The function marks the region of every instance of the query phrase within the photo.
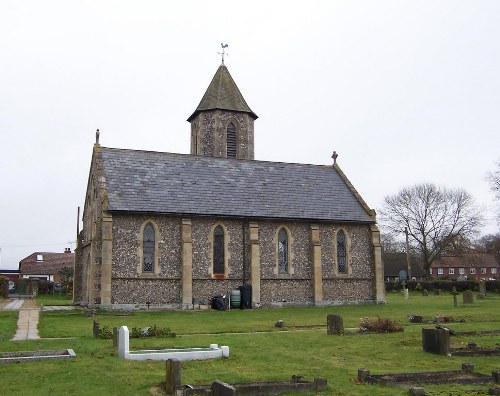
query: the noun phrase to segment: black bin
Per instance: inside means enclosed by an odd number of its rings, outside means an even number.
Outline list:
[[[239,289],[241,294],[241,308],[244,309],[251,309],[252,307],[252,286],[248,284],[240,286],[239,285]]]

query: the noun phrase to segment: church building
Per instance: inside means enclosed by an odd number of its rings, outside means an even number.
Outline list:
[[[244,99],[226,67],[223,63],[216,72],[200,103],[188,120],[191,126],[191,154],[169,153],[104,147],[100,145],[98,131],[93,151],[83,214],[83,229],[78,234],[75,262],[74,303],[86,306],[113,309],[130,309],[147,307],[171,309],[191,309],[199,304],[209,304],[215,295],[228,295],[238,287],[250,291],[251,306],[309,305],[315,306],[385,302],[380,241],[374,210],[370,209],[341,170],[334,151],[332,166],[260,161],[254,159],[254,123],[257,118]]]

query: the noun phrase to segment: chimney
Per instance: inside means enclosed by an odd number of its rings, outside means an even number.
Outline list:
[[[64,253],[71,253],[71,248],[65,248]]]

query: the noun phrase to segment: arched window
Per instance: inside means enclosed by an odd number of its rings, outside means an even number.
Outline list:
[[[143,236],[143,257],[142,270],[146,273],[150,273],[154,272],[155,252],[155,231],[153,226],[150,222],[144,227]]]
[[[225,260],[225,251],[224,230],[219,224],[214,230],[213,245],[213,275],[219,275],[224,274]]]
[[[278,270],[280,274],[287,274],[288,272],[289,261],[288,252],[288,236],[286,230],[283,228],[281,228],[278,234]]]
[[[337,265],[338,273],[347,273],[347,257],[346,240],[346,236],[344,232],[345,231],[340,230],[337,234]]]
[[[190,154],[197,155],[198,155],[197,133],[196,132],[197,127],[196,123],[192,123],[192,128],[191,126],[192,133],[191,137],[192,149],[192,153]]]
[[[230,122],[227,127],[227,158],[236,158],[237,154],[236,141],[236,128],[233,122]]]

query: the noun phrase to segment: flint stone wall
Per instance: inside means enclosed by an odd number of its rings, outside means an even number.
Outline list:
[[[347,278],[343,279],[323,279],[323,301],[326,303],[330,302],[334,304],[349,302],[353,303],[360,302],[373,301],[375,298],[375,291],[372,279],[362,279]]]
[[[138,305],[145,306],[149,303],[161,307],[177,307],[181,302],[181,280],[156,278],[140,278],[136,279],[112,279],[112,304],[119,305]]]
[[[155,223],[158,228],[157,242],[158,250],[158,263],[160,271],[157,277],[164,278],[181,278],[181,255],[182,251],[181,238],[181,218],[177,217],[161,216],[142,216],[120,215],[113,215],[113,255],[112,278],[134,278],[141,277],[137,271],[139,265],[142,243],[141,227],[148,221]]]
[[[144,305],[149,303],[160,306],[180,306],[182,301],[182,217],[166,216],[118,215],[114,214],[113,222],[112,304],[116,306],[135,304]],[[260,258],[261,270],[260,300],[263,305],[289,303],[309,306],[314,303],[314,292],[312,276],[312,245],[310,241],[310,222],[259,221]],[[209,304],[213,296],[228,294],[248,280],[250,267],[248,225],[242,221],[217,218],[191,218],[193,275],[193,303]],[[372,278],[374,274],[369,226],[320,224],[323,276],[323,303],[351,303],[374,300],[375,294]],[[140,258],[141,240],[141,229],[148,220],[157,225],[157,235],[159,274],[142,274],[137,272]],[[352,274],[334,275],[334,234],[340,227],[347,232],[350,242],[349,257]],[[216,279],[212,274],[212,252],[213,230],[219,224],[224,227],[226,247],[226,279]],[[289,237],[289,274],[277,274],[277,230],[285,226]],[[84,249],[81,261],[82,267],[81,280],[84,285],[87,278],[86,262],[89,249]],[[100,266],[96,258],[95,270],[97,279]],[[85,298],[84,290],[76,289],[81,299]],[[244,266],[247,271],[244,277]],[[94,296],[99,295],[97,289]],[[95,284],[96,289],[101,285]]]

